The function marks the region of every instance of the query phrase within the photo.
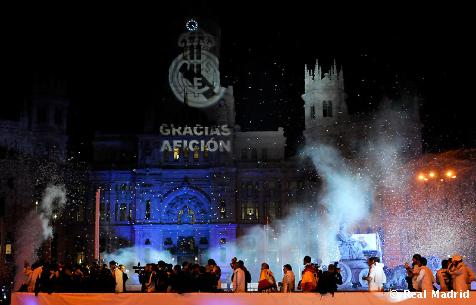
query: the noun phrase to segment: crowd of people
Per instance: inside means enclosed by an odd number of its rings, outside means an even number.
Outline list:
[[[407,271],[406,279],[409,291],[425,291],[429,292],[436,290],[435,283],[440,286],[440,291],[448,291],[452,290],[457,291],[466,291],[471,289],[471,282],[476,280],[475,274],[471,268],[462,261],[462,256],[457,254],[446,260],[443,259],[441,268],[436,273],[436,277],[427,265],[427,259],[419,254],[414,254],[412,258],[412,264],[405,263],[405,267]]]
[[[39,262],[30,266],[26,263],[24,268],[25,280],[19,291],[36,292],[126,292],[126,284],[128,276],[123,265],[118,265],[115,261],[111,261],[108,266],[104,264],[81,265],[71,266],[54,263],[47,264]],[[160,261],[156,264],[148,264],[143,267],[136,267],[142,292],[174,292],[178,293],[195,292],[221,292],[221,281],[222,273],[220,268],[213,259],[209,259],[206,266],[185,262],[181,265],[173,265]],[[342,283],[342,277],[337,262],[328,266],[326,271],[322,271],[318,265],[312,263],[310,255],[303,258],[303,269],[300,279],[296,286],[296,278],[291,265],[287,264],[283,265],[283,279],[278,283],[274,274],[267,263],[262,263],[258,283],[258,292],[282,292],[287,293],[295,291],[327,293],[333,294]],[[427,266],[427,259],[418,254],[414,254],[411,265],[406,263],[408,290],[413,291],[424,291],[436,289],[434,284],[438,283],[443,291],[465,291],[470,288],[470,283],[475,280],[475,274],[467,265],[463,263],[461,255],[455,255],[448,260],[443,260],[441,269],[435,275]],[[367,281],[369,291],[384,291],[384,284],[387,282],[383,266],[378,257],[370,257],[367,262],[369,267],[368,274],[361,279]],[[252,279],[250,274],[243,261],[233,258],[230,264],[232,271],[231,281],[233,292],[247,292]]]
[[[110,262],[109,267],[105,264],[100,265],[96,263],[89,265],[84,264],[72,265],[64,265],[60,263],[55,263],[39,261],[31,265],[25,262],[24,271],[25,278],[19,290],[25,292],[46,292],[48,293],[55,292],[120,292],[125,291],[126,282],[128,278],[124,265],[118,265],[113,261]]]

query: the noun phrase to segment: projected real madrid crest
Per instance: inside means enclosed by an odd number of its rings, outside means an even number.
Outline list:
[[[211,51],[215,44],[215,38],[201,29],[196,20],[192,19],[186,23],[187,32],[179,36],[178,45],[182,49],[182,53],[177,56],[173,61],[169,69],[169,83],[173,93],[178,100],[192,107],[203,108],[213,105],[221,99],[226,88],[220,87],[220,83],[219,62],[217,56]]]

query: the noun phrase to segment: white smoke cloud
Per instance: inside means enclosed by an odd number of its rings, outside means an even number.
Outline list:
[[[25,261],[31,264],[37,260],[37,251],[43,242],[52,236],[53,230],[50,223],[54,212],[61,213],[62,210],[66,203],[66,190],[64,186],[49,185],[45,190],[40,204],[38,207],[38,211],[32,210],[28,215],[18,226],[15,238],[15,247],[16,251],[15,256],[16,271],[15,282],[15,290],[19,289],[24,280],[23,270]]]
[[[133,266],[136,266],[139,262],[143,266],[148,263],[156,263],[161,260],[162,260],[168,263],[174,263],[173,258],[168,251],[159,251],[150,247],[138,246],[133,247],[122,248],[110,253],[104,252],[100,255],[102,261],[107,264],[113,260],[120,264],[124,265],[129,276],[128,285],[135,284],[139,284],[138,275],[134,271]]]
[[[351,167],[347,163],[337,150],[330,146],[322,145],[316,146],[308,146],[305,153],[311,158],[319,173],[324,183],[323,194],[320,202],[325,208],[316,221],[323,224],[318,227],[319,244],[318,249],[319,256],[323,261],[327,263],[340,258],[338,250],[336,237],[340,228],[347,230],[362,220],[369,214],[370,210],[371,200],[373,195],[369,177],[359,172],[352,171]]]
[[[362,225],[376,232],[382,225],[382,221],[389,216],[377,200],[382,188],[390,189],[401,194],[407,189],[408,177],[402,177],[402,167],[405,163],[404,154],[412,151],[414,145],[419,145],[419,129],[412,125],[406,112],[393,110],[387,105],[375,115],[372,123],[368,120],[366,124],[367,132],[366,138],[349,139],[361,149],[352,160],[345,159],[335,147],[321,143],[307,143],[303,154],[310,158],[322,181],[322,186],[318,194],[309,192],[309,197],[295,205],[298,208],[281,220],[274,220],[270,226],[258,225],[246,231],[234,245],[227,245],[227,250],[243,260],[255,277],[259,274],[259,267],[262,262],[268,262],[272,270],[279,275],[283,265],[288,263],[292,265],[296,274],[300,274],[303,256],[308,255],[323,265],[339,260],[340,256],[336,237],[340,229],[352,234],[356,226]],[[214,257],[221,256],[218,248],[209,252]]]

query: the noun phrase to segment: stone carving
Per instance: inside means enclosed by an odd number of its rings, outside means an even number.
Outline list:
[[[337,238],[340,255],[341,259],[365,259],[362,245],[360,241],[354,238],[341,227],[337,234]]]

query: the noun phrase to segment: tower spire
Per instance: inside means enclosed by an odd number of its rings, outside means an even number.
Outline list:
[[[321,73],[320,68],[318,63],[318,59],[316,59],[316,62],[314,72],[314,79],[321,80]]]

